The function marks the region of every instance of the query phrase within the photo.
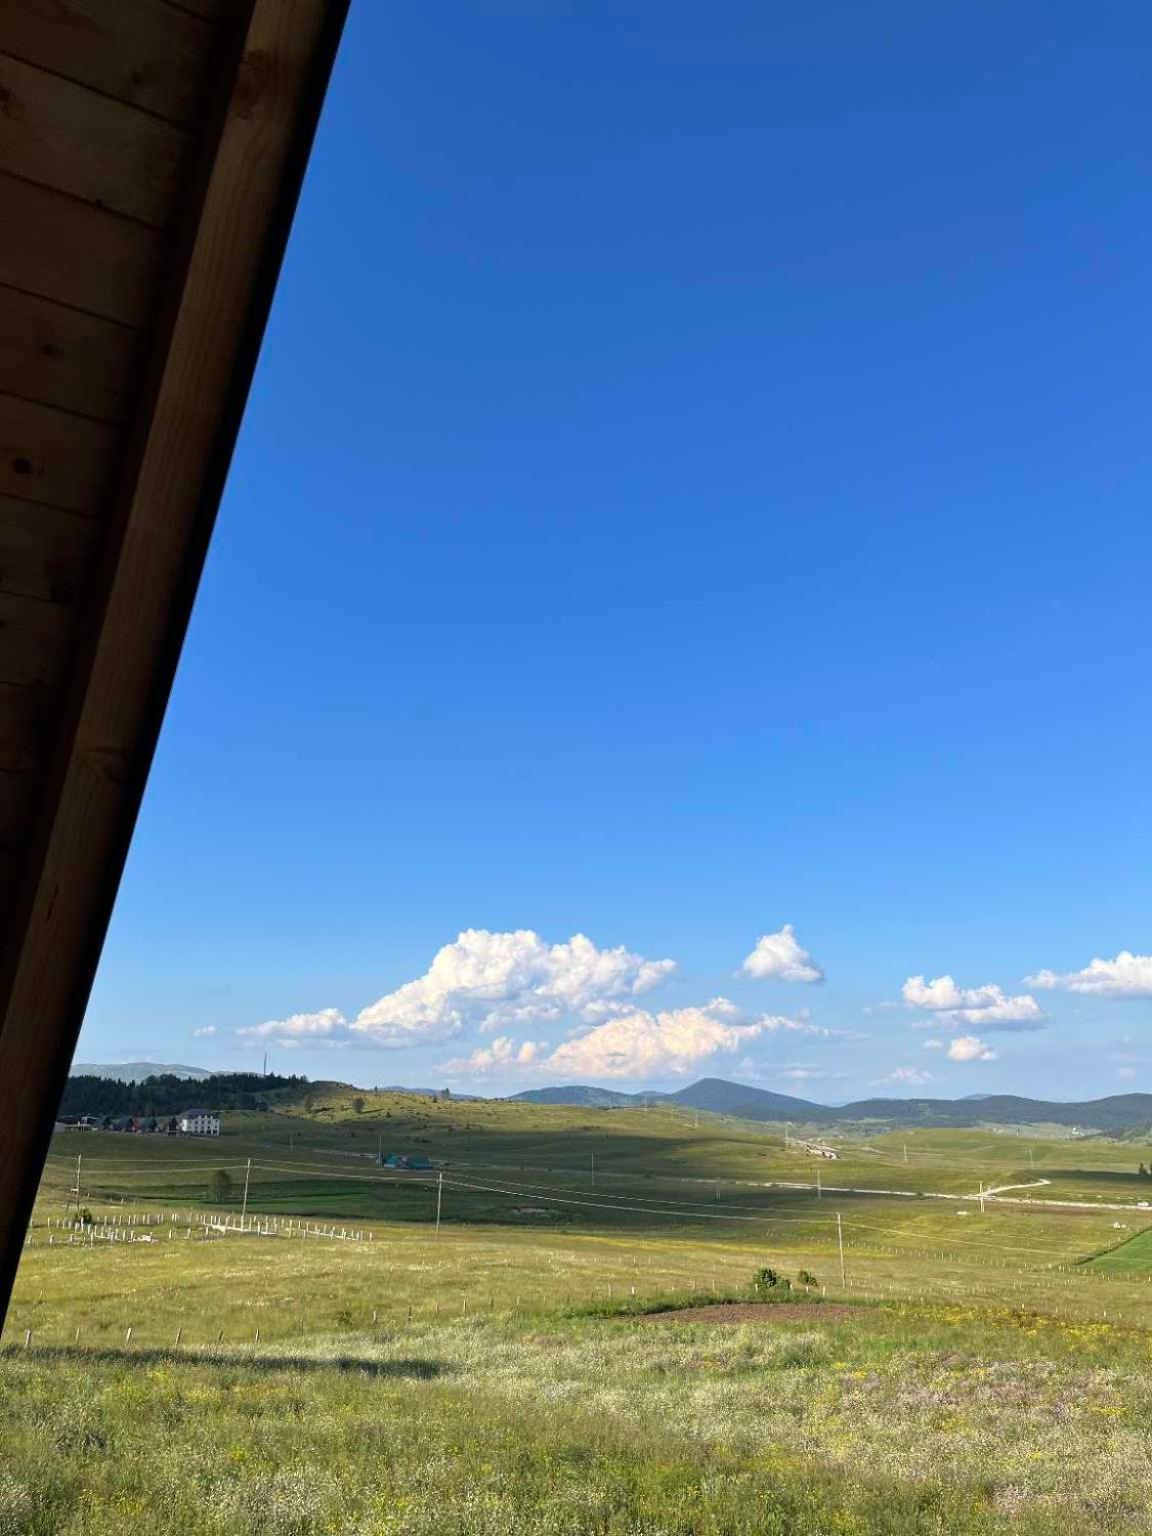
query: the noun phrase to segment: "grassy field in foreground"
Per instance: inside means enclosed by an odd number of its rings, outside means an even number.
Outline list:
[[[435,1234],[435,1185],[385,1176],[365,1157],[363,1117],[348,1109],[349,1129],[299,1116],[244,1115],[214,1144],[95,1134],[57,1139],[0,1349],[0,1536],[94,1536],[144,1525],[273,1536],[552,1533],[556,1536],[830,1536],[834,1533],[1152,1532],[1152,1499],[1145,1493],[1152,1349],[1152,1222],[1138,1213],[973,1202],[972,1185],[1002,1182],[1019,1161],[1019,1144],[980,1132],[933,1132],[846,1148],[846,1169],[884,1157],[884,1188],[905,1188],[890,1172],[957,1190],[949,1200],[762,1188],[760,1161],[777,1175],[812,1163],[761,1128],[691,1125],[653,1111],[609,1114],[607,1168],[582,1165],[589,1113],[531,1106],[518,1132],[504,1105],[501,1135],[524,1134],[519,1163],[495,1160],[490,1138],[471,1160],[444,1157],[444,1223]],[[746,1295],[753,1271],[768,1263],[798,1284],[801,1270],[815,1274],[808,1313],[735,1327],[642,1320],[640,1309]],[[1133,1158],[1129,1146],[1064,1140],[1033,1145],[1032,1161],[1107,1179]],[[204,1217],[236,1220],[247,1158],[253,1158],[248,1210],[270,1235],[205,1232]],[[82,1196],[105,1240],[61,1227],[79,1146]],[[274,1235],[274,1220],[293,1211],[364,1237]],[[212,1171],[230,1168],[237,1197],[213,1211],[206,1202]],[[467,1126],[419,1141],[406,1121],[399,1150],[477,1134]]]
[[[83,1351],[13,1352],[0,1361],[0,1429],[7,1451],[0,1477],[0,1529],[10,1536],[110,1536],[137,1527],[305,1536],[334,1531],[351,1536],[508,1536],[525,1531],[553,1536],[825,1536],[829,1533],[1148,1532],[1152,1526],[1147,1480],[1149,1389],[1147,1338],[1103,1325],[1061,1325],[995,1313],[892,1306],[735,1328],[630,1320],[556,1319],[546,1324],[461,1319],[373,1336],[350,1333],[272,1349],[182,1354]]]

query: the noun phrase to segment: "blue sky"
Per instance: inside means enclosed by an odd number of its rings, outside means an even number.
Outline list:
[[[1148,351],[1147,11],[1142,6],[764,3],[463,3],[390,8],[354,4],[189,639],[79,1051],[81,1056],[275,1066],[365,1083],[451,1081],[486,1093],[591,1075],[638,1088],[724,1074],[829,1100],[879,1092],[1024,1091],[1066,1097],[1151,1086],[1152,902],[1149,892]],[[786,926],[823,981],[741,969],[759,939]]]

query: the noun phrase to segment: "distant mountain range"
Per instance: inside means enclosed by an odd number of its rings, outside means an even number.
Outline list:
[[[205,1080],[215,1075],[208,1070],[191,1066],[140,1061],[119,1063],[74,1063],[69,1071],[72,1077],[87,1076],[105,1078],[131,1083],[137,1083],[149,1077],[166,1075],[189,1080]]]
[[[1152,1125],[1152,1095],[1135,1093],[1073,1103],[1052,1102],[1011,1095],[973,1095],[957,1100],[928,1098],[896,1099],[874,1098],[833,1107],[721,1079],[707,1078],[675,1092],[629,1094],[603,1088],[579,1085],[529,1090],[513,1096],[519,1101],[612,1108],[640,1107],[648,1103],[668,1103],[749,1120],[824,1125],[874,1123],[902,1126],[966,1127],[994,1124],[1053,1124],[1105,1131]]]
[[[919,1098],[874,1098],[833,1106],[717,1078],[705,1078],[676,1092],[626,1092],[598,1086],[574,1085],[530,1089],[512,1096],[512,1101],[594,1108],[640,1108],[663,1103],[751,1121],[804,1124],[821,1127],[863,1125],[914,1126],[963,1128],[984,1125],[1054,1124],[1091,1131],[1125,1131],[1152,1126],[1152,1094],[1133,1093],[1080,1102],[1053,1102],[1012,1095],[973,1094],[959,1099]],[[196,1082],[219,1076],[205,1069],[184,1065],[137,1061],[118,1063],[76,1063],[71,1070],[71,1078],[95,1077],[135,1084],[161,1074]],[[393,1087],[381,1091],[437,1096],[443,1090]],[[454,1092],[453,1097],[465,1102],[477,1096]]]

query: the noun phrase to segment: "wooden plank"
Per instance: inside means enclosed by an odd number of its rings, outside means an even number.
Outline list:
[[[0,592],[0,682],[24,686],[42,685],[53,689],[61,685],[67,669],[69,645],[75,622],[75,608],[22,595]]]
[[[176,122],[186,122],[195,107],[212,33],[203,20],[189,13],[157,4],[155,0],[6,0],[0,11],[0,51]]]
[[[110,421],[123,420],[126,410],[129,382],[138,357],[138,333],[116,323],[0,285],[0,391]]]
[[[236,18],[244,27],[235,67],[218,77],[227,111],[204,138],[202,163],[188,179],[181,259],[148,369],[149,383],[120,466],[100,601],[89,609],[62,709],[43,739],[55,739],[23,882],[0,929],[0,1318],[6,1308],[60,1096],[81,1024],[201,570],[348,0],[252,0]],[[35,749],[35,715],[32,734],[0,730],[0,738]]]
[[[114,427],[9,395],[0,395],[0,493],[92,516],[99,512],[108,488],[119,431]]]
[[[52,603],[75,604],[83,591],[96,557],[101,524],[90,518],[6,497],[0,497],[0,592],[15,593]]]
[[[141,325],[149,316],[160,260],[160,241],[155,231],[37,185],[0,173],[0,283],[17,289],[129,325]]]
[[[11,772],[0,769],[0,922],[8,910],[16,894],[27,848],[37,793],[41,786],[40,776],[29,772]]]
[[[224,4],[236,5],[236,0],[160,0],[161,4],[166,8],[174,9],[207,19],[214,19],[220,16]]]
[[[0,161],[7,172],[157,227],[163,225],[170,211],[185,143],[184,131],[153,116],[11,58],[0,55]]]
[[[0,683],[0,771],[20,773],[34,772],[43,768],[47,750],[52,738],[58,700],[51,690],[42,687]]]
[[[39,784],[38,776],[28,773],[17,773],[0,770],[0,858],[5,851],[18,846],[24,841]]]

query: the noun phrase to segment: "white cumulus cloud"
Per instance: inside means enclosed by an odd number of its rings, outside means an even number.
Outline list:
[[[948,1056],[950,1060],[957,1062],[988,1061],[997,1059],[997,1052],[993,1050],[977,1037],[972,1035],[964,1035],[953,1039],[948,1048]]]
[[[802,1033],[824,1033],[814,1027],[768,1015],[747,1019],[735,1004],[721,996],[704,1005],[657,1011],[634,1009],[586,1029],[574,1037],[551,1047],[531,1041],[519,1045],[510,1037],[500,1036],[489,1046],[443,1064],[445,1070],[461,1073],[525,1072],[560,1080],[655,1079],[685,1075],[717,1054],[735,1052],[754,1040],[782,1029],[798,1028]]]
[[[575,1018],[589,1024],[610,1016],[663,981],[676,968],[672,959],[649,960],[622,947],[600,949],[582,933],[551,946],[530,929],[502,933],[470,928],[437,952],[427,972],[366,1006],[351,1020],[333,1008],[240,1029],[239,1035],[291,1044],[314,1042],[395,1048],[445,1040],[474,1029],[491,1030],[528,1027]]]
[[[193,1038],[206,1038],[214,1036],[217,1031],[216,1026],[212,1025],[209,1025],[196,1028],[192,1031]]]
[[[959,988],[950,974],[928,981],[922,976],[909,977],[902,987],[902,1000],[907,1007],[930,1012],[933,1016],[932,1025],[939,1023],[954,1026],[973,1025],[995,1031],[1017,1031],[1044,1028],[1045,1015],[1035,999],[1027,994],[1007,996],[999,985],[992,984],[971,988]]]
[[[600,1024],[578,1037],[556,1046],[542,1064],[550,1073],[575,1078],[656,1078],[685,1074],[717,1053],[735,1051],[764,1033],[771,1021],[763,1018],[747,1023],[734,1022],[740,1013],[727,999],[719,998],[701,1007],[688,1007],[658,1012],[635,1010]]]
[[[302,1045],[320,1045],[335,1046],[348,1044],[348,1024],[343,1015],[334,1007],[310,1013],[299,1013],[280,1020],[273,1020],[236,1030],[238,1035],[257,1040],[271,1041],[290,1048]]]
[[[799,983],[817,983],[824,980],[824,972],[809,953],[796,941],[793,924],[785,924],[779,931],[760,936],[752,952],[743,960],[742,968],[745,973],[758,979],[770,979]]]
[[[510,1037],[500,1036],[493,1039],[488,1046],[476,1049],[469,1056],[450,1060],[441,1064],[443,1071],[454,1075],[469,1074],[483,1075],[493,1072],[524,1070],[529,1069],[536,1064],[541,1048],[536,1042],[525,1041],[518,1045]]]
[[[1028,984],[1046,989],[1061,989],[1081,994],[1118,998],[1152,997],[1152,955],[1140,955],[1123,949],[1112,959],[1094,958],[1084,969],[1067,973],[1044,970],[1026,978]]]
[[[495,933],[472,928],[438,951],[425,975],[380,998],[359,1013],[351,1028],[374,1043],[394,1045],[453,1037],[473,1025],[487,1030],[545,1023],[574,1016],[591,1021],[617,1009],[623,1000],[643,994],[660,983],[676,966],[670,959],[651,961],[622,947],[602,950],[581,933],[565,942],[549,945],[531,930]]]

